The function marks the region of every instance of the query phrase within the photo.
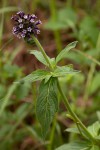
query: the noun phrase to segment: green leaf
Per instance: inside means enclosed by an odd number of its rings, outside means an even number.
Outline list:
[[[25,84],[20,84],[18,85],[16,91],[15,89],[15,94],[17,98],[18,99],[22,99],[26,97],[29,93],[31,86],[27,81]]]
[[[76,128],[67,128],[65,131],[69,132],[74,133],[80,134],[79,130]]]
[[[65,144],[57,148],[56,150],[88,150],[88,148],[89,148],[87,143],[85,142],[71,142],[73,143]]]
[[[56,63],[58,63],[61,59],[65,58],[69,50],[71,50],[73,47],[74,49],[77,43],[77,41],[75,41],[71,43],[66,46],[65,49],[60,52],[56,58]]]
[[[44,29],[53,30],[54,31],[66,28],[68,26],[66,24],[61,22],[57,20],[58,21],[54,21],[50,19],[46,24],[45,22]]]
[[[37,80],[42,80],[46,77],[50,75],[48,71],[44,70],[37,70],[33,72],[22,79],[17,82],[19,83],[30,82],[39,81]]]
[[[58,13],[58,18],[59,22],[60,22],[66,25],[66,27],[76,28],[75,27],[75,26],[77,22],[78,18],[77,20],[77,15],[75,11],[73,9],[69,8],[63,8],[59,10]]]
[[[30,51],[30,54],[36,55],[34,56],[42,63],[47,66],[49,66],[45,59],[43,55],[40,51],[35,50],[31,50],[33,51]],[[57,65],[56,64],[55,58],[50,58],[47,56],[53,68]]]
[[[100,122],[98,121],[96,122],[90,126],[88,127],[88,131],[95,137],[99,135],[100,127]]]
[[[0,99],[0,116],[3,114],[4,110],[8,103],[13,93],[17,87],[18,85],[14,83],[15,84],[12,84],[9,88],[8,92],[7,93],[3,99]]]
[[[54,69],[56,65],[56,61],[55,58],[51,58],[50,61],[51,64]]]
[[[3,73],[5,74],[3,74],[5,78],[9,78],[7,77],[11,78],[9,77],[13,78],[11,77],[16,77],[19,73],[21,70],[17,65],[14,65],[6,63],[3,68],[4,72]]]
[[[100,150],[100,148],[98,146],[94,145],[88,150]]]
[[[78,73],[80,72],[76,70],[72,70],[74,69],[68,66],[64,66],[60,67],[58,65],[53,74],[54,77],[63,77],[69,74],[73,75],[74,74]]]
[[[97,115],[99,122],[100,120],[100,111],[97,111]]]
[[[75,26],[77,22],[77,16],[75,12],[76,11],[72,11],[74,10],[70,8],[62,8],[64,9],[60,9],[57,13],[57,17],[56,20],[52,20],[52,18],[49,19],[47,23],[45,23],[44,28],[46,29],[53,30],[54,31],[63,29],[71,27],[71,28],[75,28]]]
[[[80,26],[79,35],[78,35],[81,40],[84,41],[84,40],[87,41],[89,40],[90,41],[94,44],[95,47],[98,38],[99,32],[99,28],[97,26],[97,22],[93,17],[86,15],[88,16],[84,17],[80,24]]]
[[[47,83],[51,77],[53,75],[48,75],[45,79],[45,83]]]
[[[36,55],[34,56],[42,63],[47,66],[48,66],[48,64],[45,60],[44,57],[41,52],[40,52],[36,50],[32,50],[31,52],[30,50],[30,54]]]
[[[6,86],[5,86],[1,84],[0,85],[0,99],[3,97],[6,92]]]
[[[51,77],[47,83],[45,83],[45,80],[42,81],[39,89],[39,95],[37,100],[36,109],[36,114],[39,121],[41,125],[42,129],[42,134],[44,138],[45,138],[45,137],[47,133],[49,128],[54,116],[58,109],[58,101],[56,92],[57,88],[57,79],[52,77]]]
[[[18,9],[18,7],[10,6],[12,7],[6,7],[0,8],[0,13],[4,13],[13,11],[17,11]]]
[[[100,141],[100,135],[95,138]]]
[[[92,83],[90,89],[90,93],[92,94],[97,91],[100,87],[100,79],[99,81],[100,77],[100,73],[97,73],[94,77],[92,81]]]

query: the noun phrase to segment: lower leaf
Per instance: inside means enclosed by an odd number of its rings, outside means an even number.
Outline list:
[[[71,142],[73,143],[65,144],[61,146],[54,150],[89,150],[89,147],[87,142]]]
[[[45,80],[42,81],[39,89],[39,95],[37,100],[36,109],[36,114],[39,121],[42,127],[42,134],[44,139],[46,135],[52,121],[54,116],[58,109],[58,101],[56,92],[57,90],[57,78],[54,78],[52,77],[48,80],[49,81],[45,83]]]

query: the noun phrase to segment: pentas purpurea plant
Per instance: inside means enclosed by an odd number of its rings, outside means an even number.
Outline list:
[[[42,128],[42,132],[43,138],[45,138],[53,119],[55,115],[58,110],[58,103],[57,90],[59,90],[66,108],[67,108],[69,114],[67,116],[71,118],[76,124],[77,125],[77,129],[78,130],[74,129],[76,133],[81,135],[84,139],[84,142],[81,141],[77,142],[70,143],[57,148],[57,150],[61,150],[66,149],[72,150],[73,147],[76,150],[84,149],[88,150],[93,148],[91,147],[95,147],[96,150],[99,150],[100,139],[100,135],[99,131],[100,127],[98,122],[97,122],[90,127],[86,128],[85,125],[84,125],[73,111],[70,106],[70,104],[64,94],[59,82],[59,77],[65,77],[70,74],[73,75],[77,74],[79,71],[74,70],[71,65],[62,66],[58,66],[58,62],[65,58],[67,54],[71,49],[75,48],[77,41],[73,42],[69,44],[60,52],[56,58],[51,58],[48,56],[43,48],[37,38],[37,34],[41,33],[40,32],[39,28],[37,26],[42,22],[39,20],[36,21],[37,17],[33,14],[32,15],[28,14],[25,14],[23,11],[19,12],[11,18],[13,21],[15,26],[13,28],[13,34],[17,36],[19,38],[30,40],[30,39],[34,41],[37,46],[39,50],[40,51],[34,50],[30,51],[31,54],[35,55],[36,58],[47,67],[46,68],[45,70],[37,70],[33,72],[16,83],[19,84],[29,82],[31,83],[35,81],[42,80],[40,84],[39,91],[39,95],[37,99],[36,106],[36,113],[38,120],[40,123]],[[92,132],[92,127],[95,131],[94,126],[96,126],[95,136]]]

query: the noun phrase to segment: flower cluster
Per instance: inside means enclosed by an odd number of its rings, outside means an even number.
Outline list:
[[[17,14],[11,17],[11,18],[14,22],[14,26],[12,31],[14,35],[15,35],[19,38],[25,38],[30,39],[31,37],[31,35],[38,36],[36,35],[40,33],[40,32],[39,28],[37,26],[42,23],[40,22],[42,21],[38,20],[36,22],[37,17],[33,14],[29,15],[31,14],[26,14],[22,11],[20,11],[16,13]]]

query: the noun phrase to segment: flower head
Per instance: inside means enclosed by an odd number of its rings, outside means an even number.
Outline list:
[[[11,17],[11,18],[14,22],[14,26],[12,31],[14,35],[15,35],[19,38],[25,38],[30,39],[32,35],[37,36],[37,34],[41,33],[40,32],[39,28],[37,26],[42,23],[41,22],[40,20],[35,20],[38,18],[33,14],[26,14],[22,11],[20,11],[16,13],[17,14]]]

